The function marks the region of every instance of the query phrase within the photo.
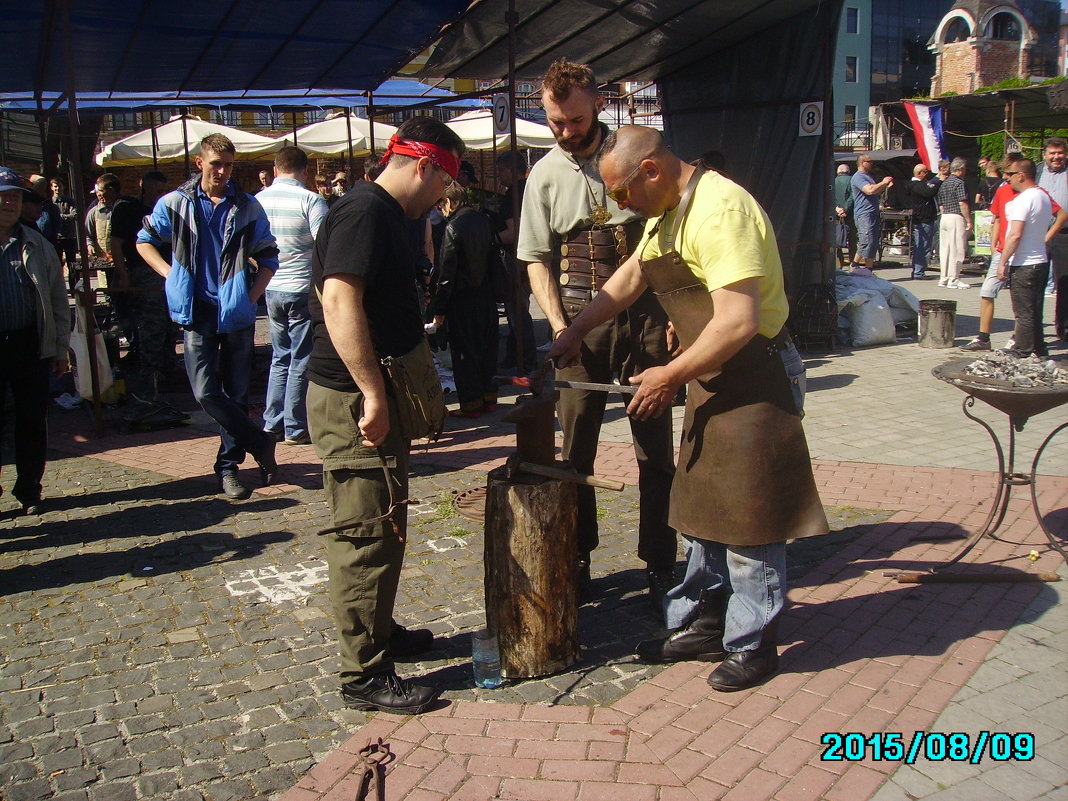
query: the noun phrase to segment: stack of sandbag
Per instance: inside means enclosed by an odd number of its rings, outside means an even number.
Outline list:
[[[874,276],[836,271],[835,290],[839,313],[838,328],[839,340],[845,345],[860,347],[894,343],[896,339],[896,328],[915,327],[918,318],[919,300],[913,293],[897,285]]]

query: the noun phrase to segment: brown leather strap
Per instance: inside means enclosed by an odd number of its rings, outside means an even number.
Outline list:
[[[616,262],[594,261],[569,257],[560,261],[560,273],[584,274],[586,275],[595,274],[601,279],[607,279],[615,273],[617,266]]]
[[[563,258],[574,258],[615,262],[622,256],[627,255],[626,241],[612,245],[590,245],[583,243],[566,243],[561,245],[560,254]]]

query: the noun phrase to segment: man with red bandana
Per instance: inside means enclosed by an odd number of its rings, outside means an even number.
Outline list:
[[[340,643],[342,696],[349,707],[418,715],[432,705],[440,690],[399,679],[393,661],[432,647],[431,632],[404,630],[392,618],[404,553],[407,506],[396,503],[407,498],[410,443],[395,424],[397,406],[382,372],[381,359],[402,356],[424,344],[424,331],[417,284],[417,256],[405,221],[421,217],[438,201],[457,174],[464,144],[446,125],[426,117],[414,117],[400,126],[383,159],[385,168],[374,181],[360,182],[333,206],[319,230],[313,254],[309,307],[313,324],[313,348],[309,363],[307,408],[311,437],[323,464],[323,480],[335,532],[325,535],[331,599]]]

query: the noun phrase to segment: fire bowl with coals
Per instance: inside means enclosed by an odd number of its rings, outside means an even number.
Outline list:
[[[1021,430],[1028,418],[1050,410],[1068,402],[1068,371],[1057,368],[1054,362],[1033,357],[1022,359],[1007,355],[993,355],[982,359],[966,358],[954,359],[934,368],[931,373],[937,378],[984,402],[1009,416],[1017,430]]]

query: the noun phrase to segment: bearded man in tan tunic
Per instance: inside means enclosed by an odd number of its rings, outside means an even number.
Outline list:
[[[754,198],[723,175],[686,164],[668,151],[657,130],[627,125],[608,137],[599,154],[599,169],[611,200],[650,219],[636,251],[616,272],[590,304],[557,339],[549,355],[564,366],[576,360],[586,332],[628,305],[651,287],[670,317],[684,350],[668,365],[650,367],[629,380],[638,387],[627,413],[641,421],[667,413],[679,386],[688,383],[687,405],[678,466],[671,491],[669,522],[687,541],[686,577],[667,593],[666,620],[671,636],[639,645],[639,656],[649,661],[701,660],[721,663],[708,678],[710,686],[725,692],[758,685],[778,669],[777,628],[785,597],[785,544],[788,539],[825,533],[828,525],[816,490],[799,413],[779,351],[790,346],[784,326],[788,312],[781,264],[771,223]]]

